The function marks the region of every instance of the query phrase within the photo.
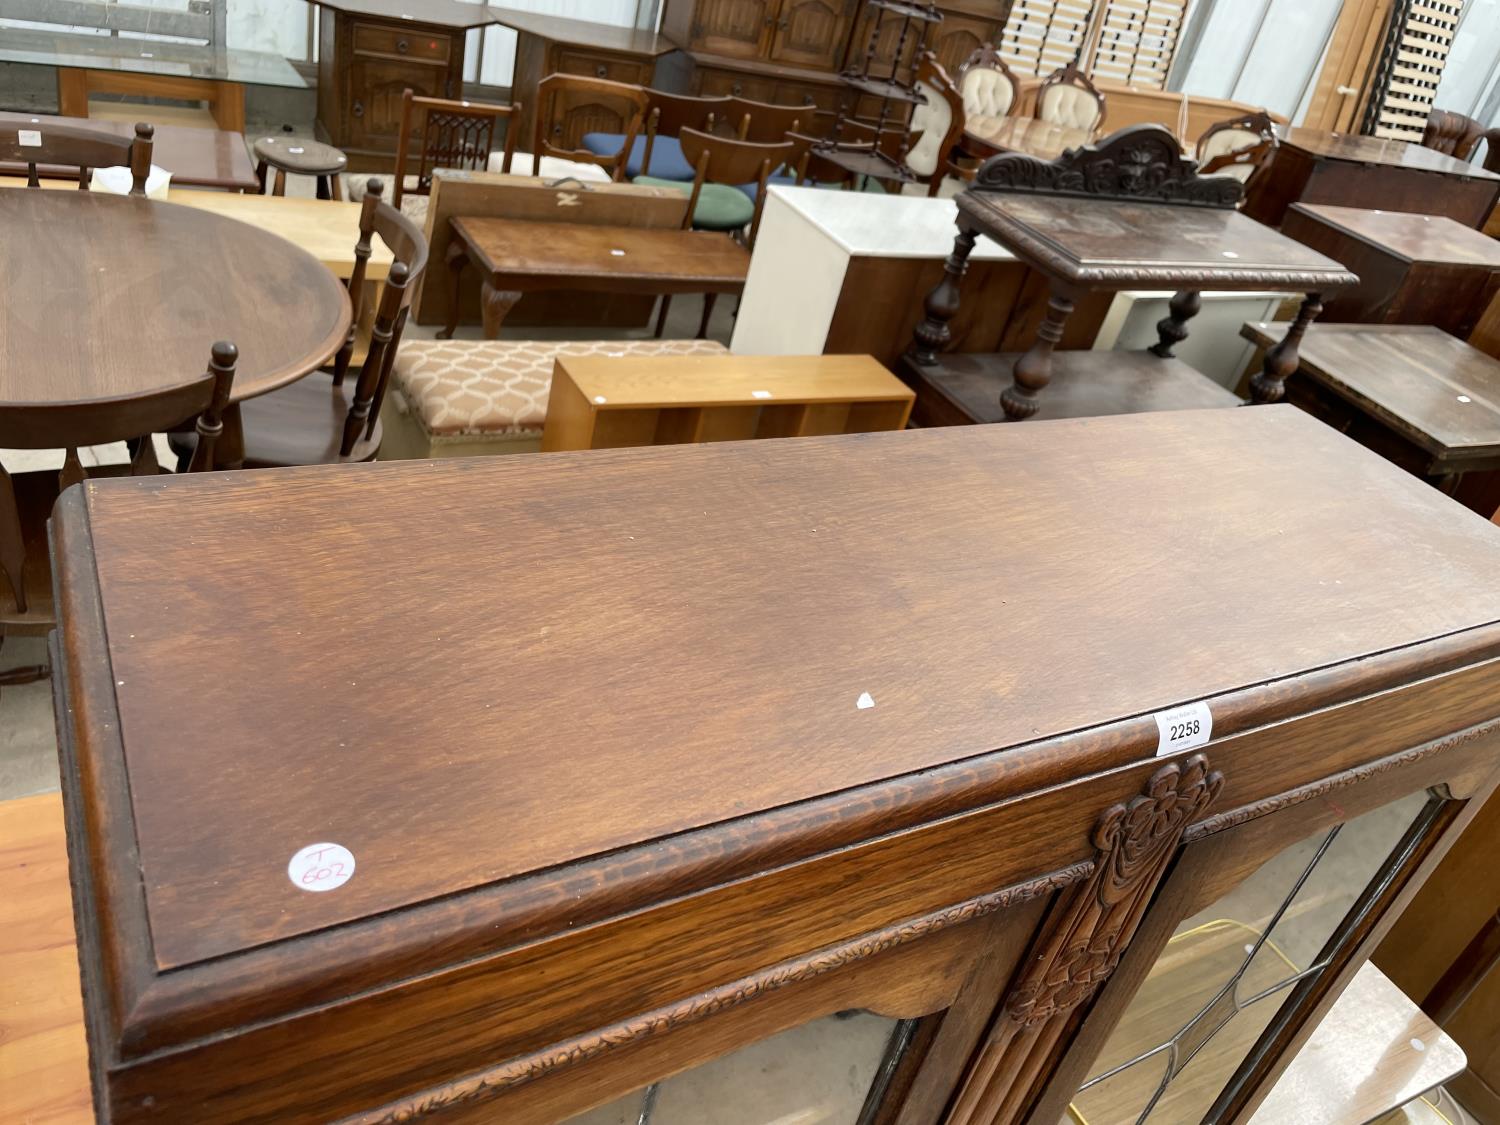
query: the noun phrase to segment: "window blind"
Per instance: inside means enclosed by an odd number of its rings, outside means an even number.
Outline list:
[[[1015,1],[999,45],[1000,53],[1018,74],[1044,76],[1078,58],[1083,69],[1096,79],[1150,88],[1164,88],[1181,32],[1189,0],[1020,0]]]
[[[1420,142],[1462,13],[1462,0],[1406,0],[1394,7],[1375,84],[1376,96],[1371,98],[1366,114],[1365,131],[1378,137]]]

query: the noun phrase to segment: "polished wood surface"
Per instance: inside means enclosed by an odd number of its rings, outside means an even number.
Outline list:
[[[1341,650],[1380,651],[1414,628],[1432,636],[1478,623],[1497,611],[1497,597],[1479,583],[1469,590],[1414,587],[1399,608],[1375,600],[1396,572],[1410,568],[1396,544],[1409,541],[1420,521],[1432,550],[1442,550],[1454,575],[1500,552],[1487,527],[1413,482],[1391,480],[1394,470],[1373,458],[1348,455],[1344,440],[1292,411],[1268,411],[1256,425],[1229,423],[1211,411],[1062,430],[1051,428],[962,432],[886,439],[886,455],[913,471],[958,455],[976,458],[969,471],[1002,480],[1007,466],[1042,442],[1061,443],[1093,461],[1123,453],[1108,449],[1110,436],[1127,448],[1149,435],[1159,443],[1170,441],[1174,459],[1191,459],[1189,445],[1207,443],[1207,436],[1250,432],[1301,469],[1295,488],[1322,493],[1333,487],[1359,487],[1345,473],[1376,480],[1409,496],[1409,508],[1392,512],[1377,538],[1392,543],[1390,556],[1344,575],[1335,631],[1327,611],[1297,620],[1304,598],[1322,599],[1322,583],[1314,576],[1282,576],[1278,601],[1288,612],[1273,614],[1263,605],[1256,617],[1277,622],[1275,637],[1266,637],[1254,671],[1237,665],[1234,636],[1206,627],[1239,598],[1241,572],[1256,565],[1239,548],[1220,571],[1203,550],[1181,564],[1192,568],[1201,598],[1183,606],[1174,566],[1160,559],[1141,520],[1153,522],[1137,504],[1118,512],[1118,521],[1103,521],[1095,531],[1099,553],[1123,567],[1132,556],[1150,550],[1154,580],[1172,603],[1183,632],[1191,626],[1182,616],[1192,610],[1203,615],[1203,647],[1189,667],[1174,638],[1133,637],[1133,657],[1121,664],[1104,644],[1059,658],[1060,637],[1043,626],[1056,609],[1034,618],[1045,602],[1039,597],[1012,606],[1009,634],[974,636],[976,623],[965,614],[951,616],[960,604],[986,603],[1011,582],[995,572],[967,571],[972,596],[914,610],[886,625],[907,637],[895,662],[882,664],[881,648],[871,646],[856,685],[784,639],[777,642],[778,684],[760,703],[814,723],[831,746],[845,745],[851,736],[852,699],[865,689],[878,694],[908,680],[912,663],[938,660],[936,645],[950,652],[960,634],[976,656],[998,644],[1011,654],[1004,662],[1019,679],[1009,689],[1037,700],[1024,714],[960,707],[930,681],[923,699],[876,714],[882,728],[878,746],[867,745],[857,759],[831,753],[816,759],[801,758],[794,772],[769,767],[782,756],[775,722],[735,734],[736,764],[705,752],[728,737],[726,723],[738,727],[737,711],[711,707],[725,680],[723,668],[680,668],[673,688],[678,697],[703,700],[693,725],[659,748],[655,766],[631,779],[615,777],[597,793],[584,788],[576,761],[550,761],[525,749],[539,739],[574,743],[572,731],[601,763],[626,750],[650,700],[619,698],[606,707],[596,703],[587,716],[571,711],[561,684],[555,698],[536,682],[525,714],[509,716],[504,754],[507,792],[568,792],[567,801],[512,800],[481,779],[494,748],[480,725],[467,734],[449,727],[444,736],[454,772],[432,774],[421,760],[382,754],[381,746],[407,743],[400,718],[412,690],[368,667],[370,644],[345,641],[342,656],[328,647],[326,631],[305,629],[301,638],[278,635],[247,651],[244,636],[234,636],[241,678],[262,696],[296,667],[320,667],[328,686],[342,682],[345,665],[352,683],[375,676],[380,687],[359,693],[360,709],[280,710],[269,715],[247,695],[242,705],[195,694],[191,669],[212,664],[211,653],[232,641],[200,636],[195,616],[174,619],[171,630],[163,629],[153,602],[131,596],[143,583],[109,567],[101,575],[101,589],[111,615],[111,665],[128,687],[118,698],[126,727],[175,732],[169,743],[153,740],[151,754],[131,755],[132,784],[159,793],[170,778],[173,803],[139,808],[137,822],[159,965],[168,968],[416,900],[625,844],[639,834],[677,831],[718,818],[805,799],[830,786],[841,788],[936,764],[957,748],[980,740],[996,746],[1097,723],[1134,704],[1150,706],[1217,693],[1263,675],[1287,675],[1332,661]],[[483,567],[490,578],[447,623],[427,625],[403,660],[431,657],[478,666],[503,666],[511,661],[504,653],[529,640],[512,634],[470,633],[462,622],[487,618],[483,600],[503,597],[509,603],[538,580],[553,588],[564,581],[593,582],[592,533],[576,528],[572,552],[540,576],[533,571],[521,546],[526,524],[501,518],[501,511],[527,505],[526,485],[533,478],[555,508],[575,489],[580,502],[612,493],[611,507],[648,526],[647,511],[657,510],[661,536],[688,514],[662,508],[654,473],[663,456],[687,457],[707,472],[726,472],[737,494],[754,494],[750,483],[777,472],[778,458],[810,457],[808,487],[830,488],[845,446],[835,441],[827,444],[771,443],[644,454],[591,465],[590,472],[560,477],[544,465],[529,470],[526,464],[394,465],[377,469],[395,507],[426,505],[425,492],[441,485],[446,504],[461,508],[471,500],[487,512],[487,522],[512,545],[500,552],[472,526],[457,528],[445,556],[446,568]],[[395,513],[360,536],[331,541],[310,531],[331,520],[341,522],[366,486],[364,476],[325,473],[285,476],[282,501],[267,509],[257,503],[258,483],[217,482],[211,490],[188,482],[92,488],[91,529],[97,548],[121,566],[138,551],[150,550],[162,574],[215,573],[212,599],[243,621],[274,605],[298,603],[318,576],[284,564],[299,542],[316,543],[329,568],[347,574],[341,553],[383,557],[382,529],[405,536],[409,525]],[[307,899],[287,895],[282,864],[271,864],[304,824],[318,824],[334,835],[364,840],[377,877],[349,884],[348,893]],[[975,552],[993,535],[1019,550],[1024,535],[1027,552],[1050,560],[1043,580],[1059,599],[1077,598],[1074,576],[1058,564],[1069,529],[1055,517],[1017,523],[996,506],[946,530],[946,536],[962,531]],[[378,774],[350,778],[334,763],[297,765],[311,783],[298,792],[246,788],[255,776],[270,777],[300,761],[305,743],[341,740],[355,742],[385,763]],[[1326,552],[1327,543],[1372,537],[1361,513],[1345,504],[1349,528],[1338,527],[1339,512],[1302,506],[1281,521],[1277,553]],[[399,793],[403,802],[419,805],[441,798],[446,818],[428,825],[426,841],[407,841],[405,858],[383,855],[386,846],[356,823],[378,824],[381,804]],[[1172,483],[1176,500],[1160,519],[1177,521],[1196,505],[1222,505],[1219,472],[1178,473]],[[819,605],[810,600],[812,582],[803,577],[804,595],[785,606],[787,628],[813,636],[831,626],[838,599]],[[226,785],[223,774],[198,780],[177,761],[210,736],[217,741],[226,762],[246,763],[229,771],[243,783]],[[545,666],[558,668],[573,659],[572,646],[581,644],[593,652],[608,630],[597,615],[589,630],[551,633]],[[664,804],[656,798],[660,778],[675,777],[679,786],[711,761],[720,785]],[[613,662],[651,662],[664,655],[651,639],[625,633]],[[888,496],[880,504],[889,515],[862,525],[869,549],[890,552],[895,516]],[[654,590],[709,581],[699,560],[696,580],[668,570],[656,571],[633,598],[655,601]],[[235,880],[217,879],[190,858],[210,840],[239,874]],[[515,827],[501,851],[476,842],[472,827],[500,815]],[[745,636],[731,603],[694,629]],[[1062,498],[1069,474],[1059,474],[1053,485],[1033,484],[1034,508],[1045,511]],[[1171,647],[1180,682],[1163,684],[1150,652],[1157,643]],[[801,535],[800,521],[781,530],[800,565],[816,564],[823,553],[793,550]],[[244,585],[230,580],[233,574],[265,571],[270,559],[281,559],[273,580]],[[327,803],[312,778],[341,775],[337,808]],[[914,498],[908,517],[941,519],[930,493]],[[258,718],[241,736],[234,733],[232,717],[240,706],[253,708]],[[461,684],[455,684],[453,704],[463,711],[484,710]],[[145,510],[159,511],[162,488],[171,489],[174,516],[142,519]],[[1036,656],[1019,665],[1013,647],[1021,635],[1038,645]],[[363,600],[362,582],[348,580],[334,602]],[[828,579],[843,585],[850,542]],[[876,572],[893,581],[901,565],[888,556]],[[443,872],[428,871],[421,858],[445,856]],[[280,523],[287,503],[299,510],[297,525]],[[1315,488],[1307,479],[1320,461],[1328,471]],[[550,522],[534,529],[550,541],[559,532]],[[701,512],[693,511],[694,535],[706,534]],[[907,532],[898,537],[917,548],[925,537]],[[177,519],[198,529],[193,535],[177,534]],[[391,623],[383,619],[368,626],[385,636]],[[276,734],[285,723],[296,723],[300,734]],[[744,513],[725,511],[722,517],[738,523]],[[181,645],[184,634],[200,639],[196,646]],[[958,466],[950,460],[942,472],[956,475]],[[611,716],[603,728],[596,723],[602,712]],[[289,916],[283,908],[291,901],[298,909]],[[240,811],[231,819],[225,801]]]
[[[1190,208],[1121,200],[968,192],[959,197],[960,210],[1019,257],[1067,283],[1095,289],[1126,289],[1146,286],[1208,288],[1227,290],[1342,288],[1358,280],[1340,264],[1231,209]]]
[[[1432,460],[1429,472],[1445,472],[1500,467],[1500,363],[1439,329],[1428,326],[1318,325],[1308,331],[1299,350],[1300,370],[1428,452]],[[1253,323],[1245,325],[1245,337],[1264,347],[1284,335],[1283,324]]]
[[[168,202],[208,212],[252,226],[286,240],[317,259],[338,278],[348,279],[355,265],[354,248],[359,238],[360,204],[351,202],[190,190],[169,190]],[[386,276],[392,261],[389,249],[377,241],[366,265],[366,280],[379,281]]]
[[[1292,208],[1293,212],[1311,217],[1388,251],[1393,255],[1410,262],[1473,265],[1500,270],[1500,244],[1477,231],[1444,217],[1385,210],[1377,210],[1299,203]]]
[[[1068,149],[1088,144],[1094,135],[1091,130],[1078,129],[1046,122],[1032,117],[1007,116],[1002,118],[984,117],[972,118],[966,122],[962,143],[964,148],[978,156],[986,156],[1006,152],[1019,152],[1050,160],[1059,156]]]
[[[255,191],[258,186],[253,164],[247,151],[243,134],[238,132],[153,123],[153,162],[172,173],[175,185],[220,188],[236,191]],[[9,112],[0,112],[0,123],[39,127],[77,125],[76,119],[63,116]],[[107,131],[124,138],[133,136],[133,122],[91,119],[87,127],[93,130]],[[77,172],[55,167],[39,169],[43,176],[66,177]],[[24,174],[24,166],[0,165],[0,174]]]
[[[284,239],[203,210],[138,198],[79,192],[0,190],[0,223],[10,234],[0,242],[0,273],[27,283],[12,285],[3,314],[3,345],[0,349],[0,410],[108,408],[109,403],[199,378],[212,341],[230,339],[240,347],[240,365],[234,389],[235,401],[261,394],[298,379],[333,355],[344,339],[350,320],[350,304],[341,283],[312,256]],[[144,347],[118,346],[125,339],[144,341]]]
[[[1034,418],[1041,420],[1096,417],[1108,414],[1127,414],[1234,407],[1241,404],[1240,398],[1177,359],[1162,359],[1145,352],[1079,350],[1056,353],[1049,384]],[[905,369],[917,388],[918,402],[912,417],[922,426],[947,426],[1006,421],[1000,391],[1011,383],[1014,366],[1024,352],[942,354],[935,365]]]
[[[885,368],[869,356],[811,356],[757,357],[724,355],[712,356],[654,357],[557,357],[542,444],[543,452],[772,437],[871,432],[904,428],[909,415],[914,394]]]
[[[1433,325],[1464,339],[1472,333],[1500,286],[1500,243],[1448,217],[1298,203],[1289,210],[1281,228],[1285,234],[1338,261],[1360,277],[1360,284],[1330,297],[1321,321]]]
[[[441,269],[451,240],[451,219],[462,216],[554,221],[564,214],[570,224],[598,224],[656,229],[680,229],[686,212],[686,197],[674,189],[622,183],[581,185],[570,182],[553,187],[547,178],[440,169],[435,169],[425,232],[433,261]],[[648,323],[655,303],[655,295],[609,294],[536,291],[526,294],[505,318],[510,325],[640,326]],[[446,324],[453,288],[437,277],[420,288],[414,313],[419,324]],[[479,285],[463,286],[457,296],[460,323],[479,323],[481,316]]]
[[[1500,177],[1468,163],[1421,146],[1405,142],[1302,128],[1280,128],[1280,142],[1247,198],[1244,212],[1259,221],[1279,226],[1291,204],[1298,202],[1393,210],[1447,216],[1470,227],[1482,227],[1500,197]]]
[[[569,290],[655,294],[694,293],[734,293],[743,288],[751,254],[728,234],[707,231],[673,230],[490,218],[456,218],[451,221],[452,238],[447,253],[452,293],[458,293],[464,268],[473,263],[483,278],[481,300],[486,338],[496,338],[507,314],[524,292],[538,290]],[[442,335],[450,337],[456,325],[457,301],[450,295],[449,322]]]
[[[61,798],[56,792],[0,803],[0,1119],[31,1125],[84,1125],[94,1121],[89,1083]]]

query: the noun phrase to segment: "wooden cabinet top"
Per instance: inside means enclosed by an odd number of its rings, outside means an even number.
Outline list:
[[[1480,179],[1500,179],[1480,166],[1414,143],[1368,136],[1333,133],[1309,128],[1280,126],[1277,131],[1281,144],[1300,150],[1312,156],[1349,162],[1407,168]]]
[[[1300,203],[1291,208],[1321,224],[1341,231],[1405,261],[1451,265],[1471,265],[1500,269],[1500,243],[1483,233],[1447,217],[1384,210]]]
[[[1045,425],[211,477],[90,481],[62,505],[64,639],[69,650],[96,658],[109,677],[75,682],[95,753],[121,737],[156,967],[165,970],[694,829],[738,820],[983,753],[1130,719],[1136,756],[1155,749],[1154,710],[1307,673],[1500,619],[1500,531],[1292,408],[1162,414]],[[307,894],[287,877],[294,852],[331,841],[355,853],[358,873],[335,893]]]
[[[1049,275],[1085,288],[1122,289],[1144,285],[1226,289],[1274,289],[1330,291],[1357,283],[1358,278],[1339,263],[1232,209],[1076,197],[968,190],[957,197],[961,225],[967,223],[1000,242],[1022,259]]]

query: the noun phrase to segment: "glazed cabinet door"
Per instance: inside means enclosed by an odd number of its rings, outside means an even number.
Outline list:
[[[763,57],[777,18],[778,0],[699,0],[691,27],[691,48],[709,53],[738,58],[758,58]]]
[[[855,7],[854,0],[781,0],[780,10],[775,21],[775,30],[769,57],[775,62],[820,69],[830,69],[836,66],[843,54]]]
[[[1341,820],[1339,804],[1295,808],[1186,845],[1160,889],[1134,942],[1090,1009],[1059,1068],[1027,1120],[1037,1125],[1084,1121],[1091,1125],[1170,1125],[1190,1121],[1246,1121],[1302,1041],[1367,956],[1370,935],[1390,902],[1465,803],[1420,791]]]

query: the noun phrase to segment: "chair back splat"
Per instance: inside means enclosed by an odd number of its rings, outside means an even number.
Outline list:
[[[393,205],[399,208],[404,193],[430,195],[433,170],[437,167],[485,171],[495,147],[495,130],[502,121],[505,125],[502,172],[509,174],[516,141],[514,123],[521,110],[519,102],[506,105],[420,96],[408,87],[403,94],[401,123],[398,137]],[[419,144],[414,186],[405,187],[414,136]]]
[[[747,242],[753,246],[766,194],[766,181],[780,168],[791,167],[795,172],[799,184],[805,176],[806,140],[795,135],[776,143],[756,143],[732,140],[684,127],[679,136],[685,158],[694,166],[696,173],[683,228],[690,226],[699,197],[706,182],[735,185],[752,183],[756,185],[755,205]]]
[[[146,123],[136,123],[133,138],[127,139],[111,133],[84,127],[44,125],[34,129],[26,122],[0,123],[0,161],[27,165],[27,187],[40,188],[39,167],[60,165],[78,168],[79,190],[88,190],[91,170],[103,167],[126,166],[132,170],[132,184],[130,194],[144,196],[152,162],[154,129]]]

